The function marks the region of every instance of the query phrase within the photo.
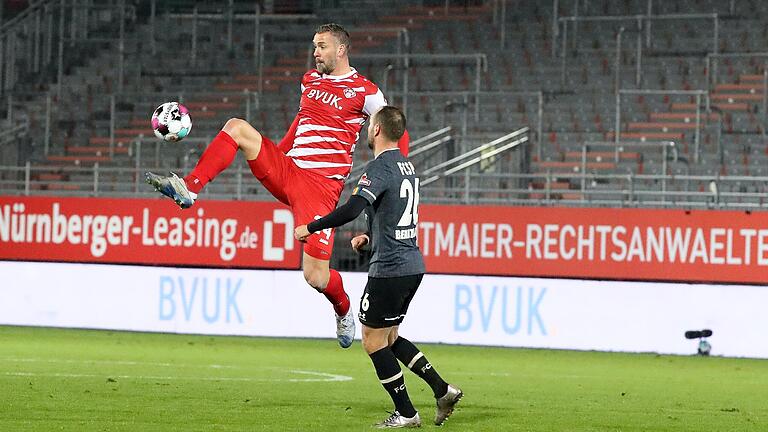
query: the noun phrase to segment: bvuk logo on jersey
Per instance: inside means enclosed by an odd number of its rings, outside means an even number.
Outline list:
[[[353,98],[356,96],[356,92],[353,89],[349,88],[345,88],[343,91],[344,96],[347,98]]]

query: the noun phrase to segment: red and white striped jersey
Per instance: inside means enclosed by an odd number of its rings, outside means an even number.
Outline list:
[[[323,75],[313,68],[302,77],[300,106],[298,115],[299,119],[291,150],[287,154],[298,167],[312,171],[329,178],[343,180],[348,176],[352,165],[352,157],[359,134],[365,121],[382,107],[387,105],[387,101],[376,85],[360,74],[353,68],[350,73],[339,76]]]

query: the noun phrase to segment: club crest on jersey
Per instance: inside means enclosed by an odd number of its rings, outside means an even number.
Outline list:
[[[345,88],[343,91],[345,97],[348,98],[354,98],[357,94],[353,89],[349,88]]]
[[[358,185],[365,186],[369,186],[371,185],[371,181],[367,178],[367,173],[364,173],[361,177],[358,183]]]

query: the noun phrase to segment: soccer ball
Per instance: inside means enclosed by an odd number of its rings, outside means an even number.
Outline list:
[[[192,127],[192,121],[187,108],[178,102],[166,102],[159,106],[153,113],[151,120],[152,129],[157,137],[166,141],[174,142],[182,139],[188,135]]]

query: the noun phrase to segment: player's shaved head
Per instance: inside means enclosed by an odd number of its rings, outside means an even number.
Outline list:
[[[392,106],[385,106],[376,113],[371,121],[371,124],[377,124],[380,126],[381,132],[387,140],[397,142],[402,137],[406,128],[406,119],[404,114],[399,108]]]

